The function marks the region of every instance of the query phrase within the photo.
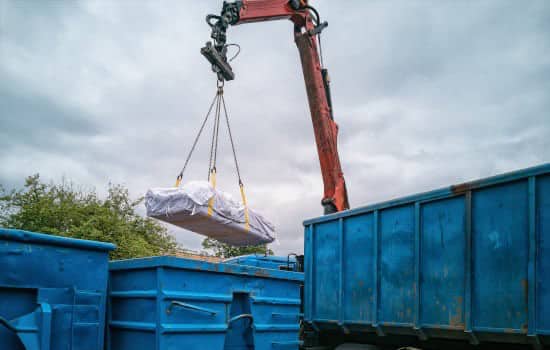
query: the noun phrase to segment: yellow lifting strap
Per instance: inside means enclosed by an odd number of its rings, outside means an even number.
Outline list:
[[[246,231],[250,231],[250,226],[249,213],[248,208],[247,201],[244,189],[244,186],[241,181],[240,185],[240,189],[242,200],[244,207],[245,225]]]
[[[175,186],[177,189],[180,185],[182,180],[182,174],[178,175],[178,176],[176,180]]]
[[[216,189],[216,170],[214,167],[212,170],[211,168],[210,178],[211,184],[214,189]],[[209,200],[208,205],[208,216],[212,216],[213,214],[213,208],[215,197],[215,195]]]

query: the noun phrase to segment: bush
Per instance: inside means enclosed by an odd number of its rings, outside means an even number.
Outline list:
[[[8,193],[0,186],[0,226],[76,238],[115,243],[118,248],[110,254],[112,259],[120,259],[158,255],[164,255],[173,253],[177,245],[174,238],[168,234],[167,229],[150,218],[145,218],[135,213],[135,208],[142,202],[143,198],[132,201],[126,188],[120,185],[109,184],[108,193],[106,199],[100,199],[94,190],[84,190],[75,186],[70,182],[63,180],[59,184],[42,182],[38,174],[27,177],[24,188],[14,190]]]

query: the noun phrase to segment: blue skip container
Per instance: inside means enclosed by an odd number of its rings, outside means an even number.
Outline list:
[[[263,350],[278,349],[299,349],[299,325],[301,314],[300,289],[303,283],[303,274],[299,273],[232,264],[216,263],[170,257],[155,257],[111,262],[110,266],[108,350],[226,350],[249,349]]]
[[[349,340],[384,344],[397,341],[399,346],[420,344],[422,348],[429,341],[462,341],[462,348],[481,343],[517,343],[538,348],[550,345],[550,163],[539,166],[343,212],[305,221],[305,322],[314,328],[322,342],[344,343]]]
[[[103,350],[108,269],[108,252],[116,247],[111,244],[67,238],[18,230],[0,229],[0,348],[12,350]]]

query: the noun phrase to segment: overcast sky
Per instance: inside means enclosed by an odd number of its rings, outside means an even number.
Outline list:
[[[335,117],[340,126],[339,148],[352,208],[550,161],[550,1],[344,1],[312,0],[329,26],[323,33],[324,61],[331,74]],[[46,1],[0,0],[0,183],[9,188],[21,186],[25,176],[39,172],[44,179],[57,181],[63,176],[104,194],[109,182],[126,184],[134,198],[143,195],[148,188],[172,185],[190,147],[195,134],[215,92],[215,76],[199,51],[210,35],[204,16],[221,10],[222,1]],[[238,79],[226,85],[226,97],[250,205],[270,219],[278,227],[279,243],[271,246],[278,254],[303,251],[302,220],[321,215],[322,183],[299,59],[289,21],[278,21],[230,28],[229,41],[242,45],[241,55],[232,63]],[[238,190],[229,146],[225,137],[220,145],[219,188],[238,196]],[[207,137],[199,145],[185,179],[198,181],[207,177]],[[203,236],[171,229],[185,247],[198,250]]]

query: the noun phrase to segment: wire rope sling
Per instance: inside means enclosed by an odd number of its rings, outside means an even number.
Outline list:
[[[216,93],[203,120],[182,168],[176,179],[175,187],[165,188],[151,188],[144,197],[148,216],[215,239],[221,242],[235,246],[242,246],[266,244],[275,241],[275,227],[261,215],[249,208],[242,179],[226,104],[224,96],[224,87],[223,80],[218,80]],[[226,193],[218,190],[216,186],[218,147],[222,110],[227,131],[231,146],[242,202],[235,201]],[[208,171],[208,181],[192,181],[183,183],[183,177],[200,138],[213,114]]]

